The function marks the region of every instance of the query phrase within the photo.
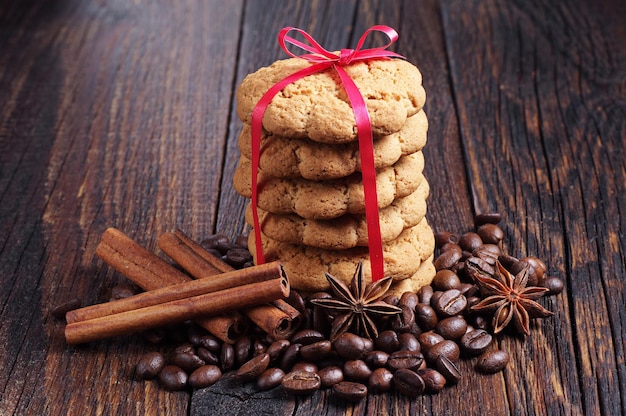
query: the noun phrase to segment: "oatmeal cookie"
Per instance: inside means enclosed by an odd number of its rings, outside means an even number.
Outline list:
[[[343,87],[335,70],[329,69],[304,77],[288,85],[274,97],[267,108],[263,118],[263,128],[272,134],[293,138],[308,138],[315,141],[330,143],[343,143],[356,140],[356,125],[351,105]],[[414,65],[402,59],[379,59],[357,62],[344,68],[356,84],[366,103],[374,136],[382,136],[392,134],[400,130],[410,116],[415,115],[424,105],[426,96],[422,83],[421,73]],[[237,91],[237,111],[240,119],[247,124],[251,124],[252,111],[261,97],[275,84],[291,74],[311,65],[308,61],[297,57],[277,61],[268,67],[264,67],[245,77]]]
[[[344,177],[361,170],[359,148],[358,141],[342,144],[324,144],[313,141],[307,138],[301,139],[295,139],[275,135],[265,132],[262,138],[259,166],[265,173],[275,177],[301,177],[311,180],[326,180]],[[375,166],[377,169],[393,165],[401,156],[415,153],[423,148],[427,140],[428,120],[423,110],[408,118],[406,123],[401,130],[393,134],[375,138],[374,143]],[[242,155],[251,158],[251,127],[245,123],[237,143]]]
[[[334,250],[340,250],[360,246],[368,246],[368,237],[366,217],[362,215],[347,214],[331,220],[318,220],[306,219],[294,214],[273,214],[259,209],[259,216],[262,232],[267,236],[278,241],[304,245]],[[416,191],[405,197],[394,200],[390,205],[379,211],[381,235],[383,242],[388,242],[398,237],[402,231],[417,224],[424,218],[427,209],[426,201],[429,191],[428,181],[423,180]],[[246,221],[249,225],[253,225],[250,203],[246,211]]]
[[[278,260],[282,263],[289,277],[291,287],[300,290],[310,292],[328,290],[329,286],[324,273],[329,273],[349,284],[353,276],[358,262],[362,261],[365,280],[371,282],[371,274],[370,261],[367,247],[358,247],[345,250],[328,250],[302,245],[296,245],[277,241],[262,235],[264,255],[267,262]],[[398,281],[410,278],[418,271],[422,262],[428,259],[433,255],[435,244],[434,235],[425,218],[419,224],[403,231],[397,239],[384,244],[383,251],[385,274]],[[254,240],[254,232],[250,232],[248,243],[249,247],[256,261],[256,250]]]
[[[325,181],[312,181],[300,178],[275,178],[260,171],[258,178],[258,208],[277,214],[285,214],[294,213],[304,218],[315,219],[331,219],[346,214],[364,214],[364,194],[361,173],[355,173],[347,177]],[[407,196],[414,192],[424,178],[422,174],[424,163],[422,151],[401,157],[393,166],[378,170],[376,180],[378,203],[379,209],[388,206],[396,199]],[[233,182],[235,190],[243,196],[251,198],[251,167],[250,160],[241,155],[238,167],[234,175]]]

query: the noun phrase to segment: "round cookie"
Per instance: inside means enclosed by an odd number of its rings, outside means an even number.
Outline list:
[[[275,177],[301,177],[311,180],[326,180],[344,177],[361,170],[359,148],[358,142],[352,142],[344,144],[323,144],[307,139],[294,139],[270,134],[265,132],[262,137],[259,166],[265,173]],[[427,140],[428,120],[423,110],[410,117],[400,131],[374,140],[374,151],[375,165],[377,169],[393,165],[401,156],[415,153],[423,148]],[[250,125],[245,124],[237,142],[242,155],[251,158],[251,129]]]
[[[345,214],[364,214],[364,194],[361,173],[356,173],[344,178],[325,181],[312,181],[300,178],[275,178],[260,171],[258,177],[258,207],[266,211],[278,214],[294,213],[304,218],[315,219],[333,219]],[[424,178],[422,174],[424,164],[423,153],[419,151],[409,155],[401,157],[394,165],[377,171],[376,182],[379,209],[391,204],[394,200],[408,195],[414,192]],[[244,197],[251,198],[251,162],[242,155],[232,180],[235,190]]]
[[[418,270],[409,278],[399,281],[393,282],[386,294],[395,295],[399,297],[405,292],[413,292],[415,293],[423,286],[429,285],[432,281],[436,273],[436,270],[433,263],[434,255],[423,261]]]
[[[366,216],[347,214],[331,220],[314,220],[302,218],[295,214],[273,214],[259,209],[260,224],[263,234],[275,240],[288,243],[299,244],[333,250],[339,250],[368,245],[368,237]],[[403,230],[416,225],[424,218],[427,209],[426,201],[429,191],[429,185],[427,181],[423,180],[416,191],[405,197],[396,199],[392,204],[379,211],[381,235],[383,242],[389,242],[398,237]],[[247,224],[253,225],[251,205],[248,205],[245,216]]]
[[[367,247],[360,247],[344,250],[335,251],[300,245],[279,242],[262,235],[264,255],[267,262],[278,260],[282,263],[289,278],[291,287],[303,291],[312,292],[328,290],[329,286],[324,273],[328,273],[348,284],[351,280],[359,261],[363,261],[363,270],[365,282],[371,282],[371,266]],[[397,239],[385,244],[383,250],[385,276],[393,276],[393,280],[402,280],[412,277],[419,269],[422,262],[433,255],[435,244],[433,232],[424,218],[419,224],[403,231]],[[256,250],[253,231],[249,237],[248,246],[256,261]]]
[[[263,119],[263,128],[270,133],[293,138],[304,138],[327,143],[343,143],[356,140],[356,125],[352,108],[344,89],[335,70],[330,68],[321,72],[304,77],[288,85],[274,97],[265,112]],[[356,84],[366,103],[374,136],[388,135],[399,131],[406,122],[407,118],[417,113],[424,105],[426,96],[422,83],[421,73],[414,65],[402,59],[380,59],[359,62],[343,67]],[[288,76],[311,65],[308,61],[297,57],[277,61],[246,76],[237,89],[237,110],[239,117],[244,123],[251,124],[252,111],[260,99],[272,86]]]

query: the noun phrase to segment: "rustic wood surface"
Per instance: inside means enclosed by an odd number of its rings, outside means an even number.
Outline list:
[[[430,414],[609,415],[626,414],[626,270],[626,3],[620,0],[448,0],[400,1],[366,0],[273,1],[214,0],[173,2],[0,0],[0,409],[0,415],[183,414]],[[395,27],[401,35],[394,49],[419,66],[424,76],[430,125],[425,172],[431,186],[428,217],[436,230],[469,231],[475,212],[498,211],[504,214],[507,248],[514,255],[534,254],[548,261],[549,272],[566,280],[566,292],[541,302],[556,315],[534,324],[529,339],[502,337],[499,342],[514,358],[503,374],[478,376],[465,361],[461,383],[436,395],[410,400],[397,395],[371,395],[357,406],[339,403],[323,392],[298,401],[276,391],[261,394],[226,377],[210,390],[171,393],[134,377],[132,364],[141,353],[155,349],[136,335],[71,348],[63,340],[63,323],[48,314],[53,307],[75,296],[88,305],[106,300],[112,287],[125,279],[93,256],[102,231],[114,225],[151,250],[159,234],[179,227],[196,240],[218,231],[234,238],[243,231],[243,201],[230,186],[237,157],[236,139],[240,126],[235,112],[234,89],[246,74],[285,56],[274,39],[284,25],[304,28],[329,49],[352,47],[365,28],[378,23]]]

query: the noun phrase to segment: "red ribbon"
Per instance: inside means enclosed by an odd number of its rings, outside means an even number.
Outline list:
[[[252,148],[251,161],[252,176],[251,181],[251,200],[254,228],[257,264],[265,263],[262,246],[260,223],[257,209],[258,193],[258,176],[263,115],[275,95],[288,85],[297,80],[332,67],[337,72],[349,99],[352,107],[356,123],[361,162],[362,180],[364,188],[365,210],[368,235],[368,242],[372,275],[372,280],[376,281],[384,277],[384,265],[383,252],[376,187],[376,173],[374,160],[373,137],[370,120],[365,102],[357,86],[343,67],[358,61],[393,57],[400,58],[404,57],[386,49],[398,39],[397,31],[387,26],[377,25],[366,30],[359,40],[356,49],[342,49],[338,55],[325,49],[303,30],[291,27],[284,27],[277,37],[282,48],[289,56],[304,59],[314,64],[286,77],[271,87],[261,98],[252,112],[251,129],[251,144]],[[368,49],[361,49],[368,35],[375,31],[381,32],[389,38],[389,42],[384,46]],[[287,43],[311,53],[296,56],[288,50]],[[287,35],[291,30],[301,34],[308,43],[301,42]]]

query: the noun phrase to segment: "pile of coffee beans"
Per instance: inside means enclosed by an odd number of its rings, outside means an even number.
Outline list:
[[[373,340],[347,331],[333,340],[329,339],[331,316],[324,310],[312,304],[309,299],[333,297],[331,293],[319,292],[304,298],[294,290],[287,301],[302,313],[302,326],[288,339],[274,339],[255,326],[234,344],[225,343],[192,323],[173,329],[152,330],[143,335],[153,344],[173,340],[177,343],[168,353],[152,352],[144,354],[136,365],[136,376],[142,379],[157,379],[164,388],[174,390],[205,388],[217,382],[224,373],[232,371],[239,380],[254,382],[260,391],[279,387],[294,395],[309,395],[320,389],[332,389],[333,395],[346,401],[359,401],[371,393],[377,394],[395,390],[409,397],[440,392],[445,386],[457,383],[462,376],[457,365],[459,359],[471,359],[480,373],[495,373],[503,370],[509,361],[509,353],[496,347],[489,317],[472,312],[471,307],[481,301],[481,293],[466,271],[466,265],[472,263],[488,271],[499,261],[514,275],[525,267],[529,268],[529,286],[543,286],[549,288],[548,294],[560,293],[564,284],[559,278],[548,276],[546,264],[535,256],[516,258],[504,253],[502,241],[505,234],[498,224],[501,220],[499,213],[476,216],[476,230],[459,235],[449,232],[436,232],[437,257],[434,263],[437,272],[431,285],[421,288],[418,293],[405,293],[400,296],[388,295],[383,300],[402,309],[402,313],[380,324],[378,337]],[[224,235],[215,235],[202,242],[203,246],[238,269],[252,264],[252,259],[246,247],[247,238],[240,236],[233,244]],[[116,291],[115,298],[131,294],[125,289]]]

